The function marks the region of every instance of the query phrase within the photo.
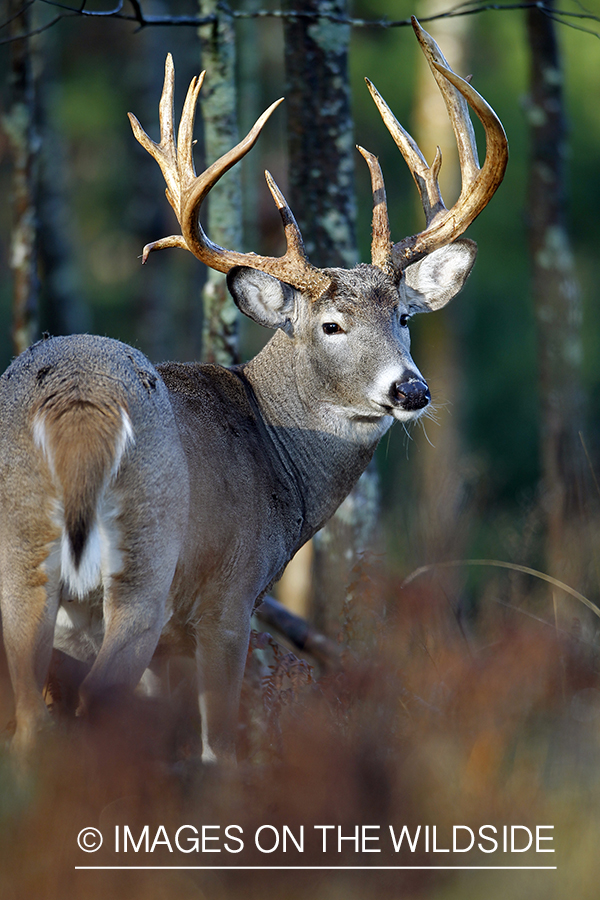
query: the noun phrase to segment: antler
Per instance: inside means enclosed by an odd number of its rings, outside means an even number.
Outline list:
[[[372,263],[395,278],[406,266],[459,237],[487,204],[503,178],[508,158],[507,139],[500,121],[489,105],[468,83],[452,71],[436,43],[412,17],[413,27],[445,101],[457,142],[462,178],[462,191],[455,205],[449,211],[444,205],[438,184],[441,156],[439,147],[432,165],[428,166],[416,143],[395,118],[386,103],[368,79],[367,84],[384,122],[408,165],[419,190],[426,218],[424,231],[392,244],[383,178],[377,158],[362,148],[358,148],[369,165],[373,195],[373,222]],[[264,271],[316,298],[329,287],[332,279],[308,261],[300,231],[290,208],[269,172],[265,172],[267,184],[281,215],[287,242],[286,253],[281,257],[266,257],[224,249],[210,240],[203,231],[198,218],[201,204],[215,183],[253,147],[264,125],[281,100],[276,101],[259,118],[244,139],[198,176],[195,171],[192,152],[195,111],[205,73],[192,80],[184,105],[176,145],[173,114],[174,70],[171,54],[166,59],[164,85],[159,108],[161,140],[158,144],[150,139],[134,115],[128,114],[135,137],[159,164],[166,182],[166,194],[183,232],[148,244],[143,251],[143,263],[153,250],[174,247],[187,249],[208,266],[224,273],[239,264]],[[484,126],[487,150],[483,167],[479,167],[475,137],[467,106],[472,107]]]
[[[200,225],[198,216],[202,202],[221,176],[242,159],[254,145],[265,123],[282,99],[275,102],[261,115],[245,138],[200,175],[196,175],[192,154],[195,113],[199,93],[203,83],[205,72],[191,81],[184,105],[176,144],[175,140],[173,100],[175,75],[172,57],[169,53],[166,60],[164,85],[159,107],[161,140],[158,144],[151,140],[133,114],[128,113],[134,136],[158,163],[166,182],[166,196],[176,215],[182,231],[181,235],[172,235],[144,246],[142,260],[145,264],[150,252],[168,247],[178,247],[187,249],[208,266],[221,272],[228,272],[232,267],[240,265],[262,270],[314,296],[321,294],[330,284],[330,279],[308,261],[300,231],[290,208],[269,172],[264,172],[267,184],[277,206],[283,222],[287,244],[286,253],[281,257],[265,257],[252,253],[242,253],[225,249],[210,241]]]
[[[449,211],[444,205],[439,188],[438,177],[442,159],[439,146],[432,165],[428,166],[417,144],[396,119],[388,106],[371,82],[366,78],[367,85],[385,124],[408,165],[420,193],[426,220],[425,230],[392,245],[384,186],[379,163],[373,155],[358,147],[370,167],[374,205],[373,218],[372,263],[390,274],[397,272],[436,249],[457,239],[484,208],[503,179],[508,157],[508,143],[502,124],[487,102],[463,79],[454,73],[436,43],[412,16],[412,24],[419,42],[443,96],[457,141],[462,181],[461,195]],[[472,107],[484,126],[486,138],[486,156],[483,167],[479,167],[474,131],[467,105]]]

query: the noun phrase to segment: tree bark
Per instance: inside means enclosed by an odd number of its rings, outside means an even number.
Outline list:
[[[9,0],[7,17],[10,22],[10,34],[13,39],[10,45],[9,105],[2,123],[10,141],[13,157],[12,190],[12,212],[13,216],[10,255],[10,264],[13,274],[13,306],[12,339],[15,354],[19,354],[31,344],[37,332],[38,308],[38,287],[36,241],[37,219],[37,172],[38,140],[35,123],[35,92],[30,39],[17,37],[29,33],[31,26],[30,6],[19,0]]]
[[[354,148],[348,76],[348,51],[350,28],[322,18],[302,18],[286,20],[284,32],[287,82],[286,101],[288,116],[290,171],[290,203],[301,229],[309,258],[317,266],[336,266],[351,267],[358,261],[355,231]],[[347,16],[347,0],[295,0],[287,7],[317,14],[324,12]]]
[[[207,164],[211,164],[236,144],[238,139],[235,69],[235,36],[233,19],[220,5],[217,0],[200,0],[201,15],[216,14],[216,21],[198,29],[201,46],[202,62],[207,74],[200,98],[204,129],[204,142]],[[225,276],[211,269],[208,273],[203,295],[204,311],[203,346],[203,359],[228,366],[238,361],[238,311],[227,290]],[[240,167],[234,167],[210,192],[207,231],[212,241],[224,247],[242,249],[242,204]]]
[[[537,8],[527,10],[527,33],[531,52],[530,67],[531,90],[528,115],[531,132],[531,160],[528,213],[533,295],[537,327],[541,423],[540,427],[543,503],[547,531],[546,540],[547,564],[552,574],[560,578],[578,580],[581,575],[580,539],[574,530],[577,516],[581,509],[582,450],[579,435],[582,417],[581,360],[581,304],[566,225],[566,193],[565,174],[566,136],[561,59],[553,20]]]
[[[285,20],[286,104],[288,115],[289,177],[289,202],[300,227],[310,261],[317,266],[351,268],[358,260],[355,229],[356,211],[354,180],[355,153],[348,68],[349,27],[319,17],[323,12],[344,16],[348,14],[347,0],[290,0],[288,8],[314,14],[314,18],[304,17]],[[361,553],[371,542],[377,517],[378,495],[376,470],[373,465],[362,477],[359,483],[335,515],[315,537],[312,558],[311,618],[325,634],[337,636],[348,587]],[[310,564],[310,554],[304,554],[292,560],[287,572],[288,578],[296,566]],[[284,598],[285,580],[280,595]]]

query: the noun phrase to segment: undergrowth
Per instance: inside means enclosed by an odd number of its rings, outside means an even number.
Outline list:
[[[476,616],[461,614],[460,583],[453,572],[435,572],[401,587],[359,568],[349,588],[339,624],[340,663],[323,672],[264,633],[253,633],[243,691],[236,769],[201,768],[193,762],[199,738],[184,672],[168,703],[137,701],[105,710],[93,724],[66,718],[48,735],[29,779],[16,780],[5,750],[0,757],[0,881],[2,898],[129,898],[312,898],[428,897],[437,900],[470,897],[597,897],[600,827],[600,673],[597,619],[573,598],[563,598],[559,624],[552,597],[522,595],[507,604],[499,580],[488,585]],[[530,829],[549,826],[555,853],[440,852],[450,846],[454,825],[477,832],[484,826]],[[364,870],[76,870],[81,865],[210,866],[366,866]],[[555,865],[552,871],[385,870],[374,866],[435,866],[448,865]],[[150,844],[159,835],[155,848],[114,852],[114,831],[127,825],[136,842],[147,825]],[[197,852],[177,850],[174,836],[184,824],[186,839],[206,826],[217,840]],[[76,842],[81,828],[98,827],[106,840],[99,853],[82,853]],[[0,713],[6,722],[12,714],[12,697],[4,660],[0,680]],[[245,845],[238,854],[225,849],[225,827],[236,825]],[[412,838],[421,830],[413,852],[406,843],[395,853],[389,827],[397,836],[404,825]],[[425,826],[436,827],[437,851],[424,843]],[[279,848],[267,853],[257,848],[254,837],[260,828],[264,850],[279,836]],[[289,836],[304,832],[304,847],[300,853]]]

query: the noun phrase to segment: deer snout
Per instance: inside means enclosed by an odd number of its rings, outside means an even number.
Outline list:
[[[427,406],[431,399],[431,395],[428,387],[426,383],[419,379],[414,378],[394,383],[391,390],[393,399],[400,404],[401,408],[408,411],[419,410]]]

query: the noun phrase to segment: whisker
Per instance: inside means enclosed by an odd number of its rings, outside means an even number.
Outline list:
[[[427,418],[434,422],[436,425],[440,425],[439,409],[436,407],[429,407],[422,413],[421,419]]]
[[[426,413],[418,420],[421,427],[426,440],[431,447],[435,449],[435,446],[429,437],[426,427],[425,423]],[[433,416],[428,416],[436,423],[434,424],[439,424]]]
[[[409,457],[409,445],[413,438],[408,429],[408,424],[415,424],[412,422],[409,423],[405,422],[401,422],[402,426],[405,433],[405,437],[404,444],[406,455],[407,461]]]

